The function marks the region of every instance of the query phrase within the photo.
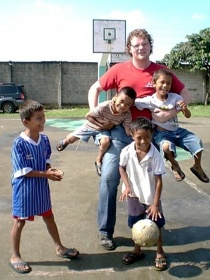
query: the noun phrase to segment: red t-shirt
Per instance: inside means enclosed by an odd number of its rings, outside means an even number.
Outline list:
[[[111,89],[115,89],[118,93],[121,88],[128,86],[134,88],[137,94],[138,99],[139,98],[154,94],[155,92],[152,81],[152,77],[154,72],[161,68],[167,68],[163,65],[157,64],[152,61],[148,68],[144,69],[139,69],[134,66],[131,60],[116,64],[109,69],[103,76],[99,78],[99,82],[102,88],[106,91]],[[147,109],[139,110],[134,106],[131,108],[132,118],[135,119],[140,116],[144,116],[151,119],[151,112]],[[184,88],[184,84],[176,77],[176,75],[172,73],[173,77],[172,83],[171,92],[180,93],[183,88]]]

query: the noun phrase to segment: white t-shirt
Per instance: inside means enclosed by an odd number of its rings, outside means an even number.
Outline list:
[[[156,108],[163,110],[167,110],[168,111],[173,109],[180,110],[179,105],[178,107],[177,102],[183,100],[183,98],[179,95],[175,93],[170,92],[167,99],[163,101],[158,99],[155,92],[152,96],[148,96],[143,98],[137,98],[135,101],[135,106],[140,110],[147,108],[151,111],[153,112]],[[172,131],[176,131],[179,127],[177,115],[165,122],[161,123],[154,120],[152,122],[157,125],[167,130]]]
[[[155,189],[155,175],[160,175],[165,174],[165,167],[163,159],[158,151],[152,143],[149,151],[145,157],[139,162],[135,149],[135,142],[132,142],[131,144],[122,149],[120,156],[120,166],[125,167],[127,172],[131,188],[132,193],[134,197],[138,197],[140,202],[147,205],[151,205],[154,201]],[[122,192],[125,188],[124,182],[122,186]]]

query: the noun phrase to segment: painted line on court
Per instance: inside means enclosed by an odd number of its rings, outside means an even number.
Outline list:
[[[209,199],[210,199],[210,195],[204,191],[203,190],[203,189],[199,187],[194,183],[191,181],[186,177],[185,178],[183,181],[185,182],[196,191],[205,197]],[[170,170],[171,170],[171,167],[169,163],[167,162],[165,162],[165,167]]]
[[[191,182],[191,181],[186,178],[185,179],[186,183],[196,190],[196,191],[210,200],[210,195],[205,192],[199,187],[195,184]]]
[[[54,119],[47,119],[46,121],[46,125],[53,127],[60,128],[65,130],[72,131],[76,129],[82,125],[85,121],[85,119]]]
[[[116,268],[102,268],[104,269],[99,269],[79,270],[60,271],[49,272],[51,271],[31,271],[29,275],[28,273],[27,276],[38,277],[54,277],[72,275],[91,274],[107,273],[115,273],[120,271],[122,271]],[[129,270],[136,271],[141,271],[145,270],[145,268],[149,270],[154,270],[153,266],[142,267],[132,268]],[[13,271],[12,276],[17,276],[17,273]],[[127,271],[129,271],[128,269]]]

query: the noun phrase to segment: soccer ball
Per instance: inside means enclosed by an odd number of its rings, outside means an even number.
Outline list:
[[[156,244],[159,237],[159,229],[155,222],[149,219],[143,219],[134,224],[132,228],[132,238],[135,244],[136,244],[143,247],[148,247],[153,246]]]

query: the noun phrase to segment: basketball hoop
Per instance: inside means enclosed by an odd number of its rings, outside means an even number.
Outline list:
[[[110,53],[108,54],[115,53],[125,53],[126,30],[126,21],[124,20],[93,20],[93,53]]]

